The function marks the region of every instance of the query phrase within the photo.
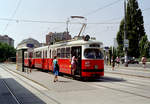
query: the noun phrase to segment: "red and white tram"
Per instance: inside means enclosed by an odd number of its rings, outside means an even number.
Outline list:
[[[59,42],[52,45],[36,48],[33,51],[33,55],[32,60],[30,56],[30,58],[32,65],[30,66],[34,66],[36,68],[40,68],[40,69],[53,71],[52,63],[53,61],[53,57],[56,56],[57,56],[58,60],[58,63],[60,68],[59,72],[63,73],[61,74],[66,74],[71,75],[71,59],[74,54],[77,58],[77,67],[75,72],[75,76],[78,76],[84,78],[99,77],[104,76],[104,62],[102,50],[102,43],[94,40],[90,40],[86,41],[82,39],[78,39],[80,40],[72,40],[64,42]],[[29,58],[25,57],[24,60],[25,65],[29,67],[28,62]],[[23,56],[27,56],[29,55],[25,55]],[[24,53],[27,54],[27,52]]]

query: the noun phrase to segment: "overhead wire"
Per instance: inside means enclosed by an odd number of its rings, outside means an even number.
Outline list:
[[[95,13],[101,10],[111,6],[121,1],[122,0],[117,0],[115,1],[110,3],[104,6],[92,11],[88,13],[84,14],[84,16],[87,16]]]
[[[0,18],[0,20],[9,21],[13,21],[18,23],[21,22],[27,22],[40,23],[55,23],[62,24],[66,24],[65,20],[64,22],[62,21],[56,21],[58,22],[54,21],[47,21],[33,20],[24,20],[20,19],[22,20],[16,19],[4,18]],[[91,22],[87,23],[88,24],[118,24],[118,22],[105,22],[91,23],[93,22],[89,23]],[[83,24],[80,22],[71,22],[71,24]]]
[[[18,2],[16,7],[11,17],[11,19],[13,19],[17,12],[17,11],[19,8],[21,4],[21,1],[23,0],[19,0],[19,2]],[[3,31],[4,33],[6,31],[9,25],[10,21],[9,20],[5,27]]]

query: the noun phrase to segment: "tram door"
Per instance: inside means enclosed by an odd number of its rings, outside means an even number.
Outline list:
[[[76,70],[74,74],[76,75],[80,75],[81,73],[81,57],[82,59],[81,55],[82,57],[81,52],[82,54],[81,50],[81,46],[75,46],[77,47],[73,47],[71,48],[71,52],[72,58],[74,55],[77,59],[77,63],[76,61],[77,66]]]

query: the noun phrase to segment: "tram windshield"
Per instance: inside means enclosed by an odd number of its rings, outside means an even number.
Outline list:
[[[103,59],[103,55],[101,51],[98,49],[86,49],[84,52],[84,54],[85,58],[94,59]]]

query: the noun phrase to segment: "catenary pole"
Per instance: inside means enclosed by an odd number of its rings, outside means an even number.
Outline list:
[[[124,55],[125,61],[125,67],[128,67],[128,62],[127,53],[128,49],[127,51],[128,43],[127,36],[126,23],[126,0],[124,0],[124,45],[125,57]]]

